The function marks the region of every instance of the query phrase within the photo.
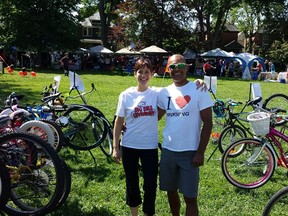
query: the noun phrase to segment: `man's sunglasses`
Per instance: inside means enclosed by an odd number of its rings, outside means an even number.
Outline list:
[[[178,68],[179,69],[184,69],[186,67],[186,63],[180,63],[176,64],[170,64],[169,67],[170,70],[174,70]]]

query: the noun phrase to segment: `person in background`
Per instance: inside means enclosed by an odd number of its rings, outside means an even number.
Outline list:
[[[66,53],[64,55],[60,60],[61,65],[64,71],[64,75],[66,76],[70,75],[68,74],[69,68],[69,55],[70,54]]]
[[[265,72],[269,72],[270,71],[269,66],[269,61],[266,59],[264,63],[265,67]]]
[[[204,62],[203,69],[204,75],[211,76],[215,73],[213,71],[217,68],[213,66],[212,65],[209,61],[205,61],[204,59]]]
[[[271,60],[270,59],[269,66],[270,70],[272,79],[274,79],[274,76],[276,71],[275,66]]]
[[[197,201],[199,180],[199,167],[204,164],[204,154],[210,137],[212,126],[212,109],[213,103],[208,92],[202,91],[197,91],[195,83],[189,81],[186,76],[187,70],[185,59],[182,55],[176,54],[169,58],[168,63],[169,73],[174,83],[161,90],[158,95],[159,119],[166,113],[166,125],[163,131],[163,139],[160,164],[160,190],[167,191],[168,200],[171,212],[173,216],[179,216],[181,203],[178,191],[183,194],[186,207],[186,216],[197,216],[199,213]]]

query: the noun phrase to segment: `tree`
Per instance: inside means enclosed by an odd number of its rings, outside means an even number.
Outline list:
[[[0,3],[0,40],[5,42],[11,46],[15,46],[21,50],[37,51],[37,52],[57,50],[72,50],[78,48],[80,43],[80,28],[79,21],[75,13],[78,9],[77,5],[79,4],[80,0],[44,0],[46,1],[30,0],[21,1],[13,0],[2,0]]]
[[[110,47],[110,45],[108,39],[109,33],[111,29],[110,28],[110,27],[112,23],[117,17],[117,15],[113,12],[117,9],[117,5],[123,1],[119,0],[82,0],[81,2],[83,6],[81,10],[81,15],[82,17],[86,17],[90,16],[96,12],[99,11],[100,16],[101,28],[101,39],[104,47]]]
[[[180,14],[184,13],[185,9],[179,8],[176,6],[178,2],[166,0],[147,0],[144,5],[141,1],[133,0],[128,0],[118,5],[118,10],[115,12],[119,15],[119,19],[117,25],[126,36],[118,39],[124,38],[125,42],[118,44],[127,44],[132,41],[137,43],[140,49],[141,48],[152,45],[156,45],[158,46],[174,52],[183,52],[188,47],[193,49],[195,43],[193,42],[194,38],[192,32],[192,28],[188,25],[183,25]]]
[[[271,47],[271,49],[269,52],[269,56],[278,66],[277,70],[280,71],[286,71],[286,69],[288,66],[288,42],[278,41],[274,41],[274,42]]]
[[[246,51],[252,53],[255,48],[258,49],[258,54],[265,56],[268,51],[269,51],[274,40],[282,40],[284,41],[288,39],[287,35],[288,33],[287,26],[288,28],[288,20],[285,21],[288,15],[287,10],[287,4],[285,7],[285,1],[281,0],[267,1],[269,0],[258,1],[254,1],[246,0],[237,7],[233,8],[230,13],[228,18],[229,22],[233,23],[238,26],[239,30],[244,33],[248,45],[249,46],[245,47]],[[253,39],[258,32],[263,35],[264,45],[260,45],[260,47],[253,47],[254,40]]]

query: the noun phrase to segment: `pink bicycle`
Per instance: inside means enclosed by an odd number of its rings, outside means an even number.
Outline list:
[[[253,138],[245,138],[232,143],[224,152],[222,156],[222,171],[227,180],[233,185],[240,188],[249,189],[257,188],[267,183],[272,176],[278,164],[279,165],[288,168],[288,156],[284,148],[288,141],[287,131],[288,127],[288,120],[287,116],[281,118],[283,123],[279,126],[279,118],[272,114],[268,119],[268,131],[261,131],[266,125],[259,125],[260,132],[256,133],[256,135],[263,135]],[[251,124],[254,131],[255,132],[253,125]],[[233,154],[236,150],[237,154]],[[277,125],[277,128],[274,126]]]

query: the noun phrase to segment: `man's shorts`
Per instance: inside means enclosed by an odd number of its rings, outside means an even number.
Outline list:
[[[175,191],[179,190],[184,196],[189,198],[193,198],[197,197],[198,193],[199,177],[199,167],[193,167],[192,162],[196,151],[173,152],[167,149],[162,148],[161,158],[160,165],[160,190],[167,191]]]

